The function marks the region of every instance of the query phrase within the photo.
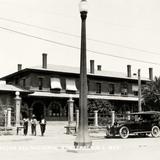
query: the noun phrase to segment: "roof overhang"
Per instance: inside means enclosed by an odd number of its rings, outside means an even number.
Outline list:
[[[75,94],[59,93],[43,92],[33,92],[35,93],[28,94],[28,96],[33,97],[50,97],[65,98],[71,98],[69,97],[75,98],[79,98],[79,94]],[[129,97],[125,96],[125,97],[113,95],[114,96],[106,95],[88,95],[88,99],[101,99],[110,100],[125,101],[133,101],[137,102],[138,101],[138,97]]]
[[[27,90],[22,89],[13,85],[7,84],[4,84],[0,85],[0,91],[14,92],[18,92],[16,91],[21,92],[29,93],[29,91]]]

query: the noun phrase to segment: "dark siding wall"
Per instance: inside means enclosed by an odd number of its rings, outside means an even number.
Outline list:
[[[50,91],[50,80],[52,77],[56,77],[60,78],[63,91],[67,90],[66,89],[66,78],[75,79],[76,83],[76,86],[79,91],[80,87],[80,82],[79,75],[73,74],[62,73],[54,72],[33,71],[34,72],[28,72],[24,74],[22,75],[24,76],[16,76],[11,79],[7,80],[7,83],[10,82],[13,84],[19,85],[19,86],[23,87],[23,79],[25,79],[26,87],[24,88],[29,89],[35,91],[39,90],[39,78],[42,78],[43,80],[43,85],[42,90],[45,91]],[[132,89],[132,84],[134,84],[138,83],[137,80],[126,80],[115,78],[100,77],[88,76],[88,83],[89,93],[94,94],[96,94],[96,85],[97,83],[101,83],[101,94],[109,94],[109,86],[110,84],[114,84],[114,94],[121,94],[122,87],[125,82],[127,84],[128,94],[133,94]],[[144,83],[143,81],[142,84]]]

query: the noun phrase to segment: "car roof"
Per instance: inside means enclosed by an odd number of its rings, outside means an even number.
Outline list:
[[[141,112],[134,112],[129,114],[132,115],[149,115],[156,114],[160,114],[160,112],[158,111],[143,111]]]

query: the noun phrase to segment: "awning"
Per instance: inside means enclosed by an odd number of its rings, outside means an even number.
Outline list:
[[[62,89],[61,82],[60,84],[60,79],[58,78],[51,78],[51,89]]]
[[[77,91],[77,89],[76,84],[74,79],[66,79],[66,90],[71,91]]]
[[[88,99],[102,99],[111,100],[126,101],[134,101],[138,102],[138,97],[132,96],[128,97],[130,96],[124,96],[126,97],[121,96],[117,96],[103,95],[90,95],[92,94],[88,95]],[[79,98],[79,94],[73,94],[63,93],[59,93],[43,92],[35,92],[33,93],[28,95],[28,96],[37,97],[51,97],[66,98],[71,98],[69,97],[75,98]]]
[[[132,85],[132,91],[138,91],[138,85]]]

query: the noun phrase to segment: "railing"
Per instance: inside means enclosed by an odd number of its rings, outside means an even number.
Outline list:
[[[127,118],[127,114],[115,114],[114,112],[114,116],[113,118],[112,112],[108,113],[109,114],[98,112],[99,111],[96,111],[88,113],[88,125],[91,126],[107,126],[109,124],[111,125],[112,124],[116,121],[125,121]],[[77,118],[79,122],[79,120],[76,114],[75,112],[74,115],[74,121],[77,121]]]

